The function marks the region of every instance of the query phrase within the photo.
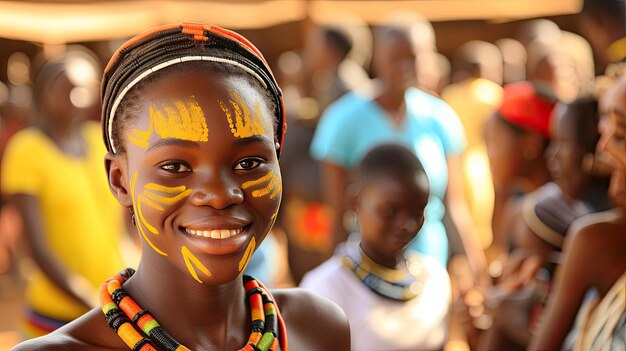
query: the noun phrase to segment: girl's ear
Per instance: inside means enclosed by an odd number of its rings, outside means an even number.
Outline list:
[[[105,167],[107,174],[109,186],[111,191],[121,205],[127,208],[132,207],[132,200],[130,188],[128,182],[125,154],[113,154],[109,152],[105,156]]]

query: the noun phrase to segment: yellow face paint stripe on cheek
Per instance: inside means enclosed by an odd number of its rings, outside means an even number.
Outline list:
[[[279,178],[274,175],[273,174],[272,178],[268,184],[263,188],[262,189],[253,191],[252,194],[253,197],[259,197],[264,196],[270,193],[271,192],[278,186],[279,182]]]
[[[161,206],[155,203],[151,200],[142,195],[139,196],[139,201],[157,210],[162,211],[165,209]]]
[[[142,195],[139,196],[139,200],[137,203],[137,212],[141,222],[150,232],[157,235],[159,234],[157,230],[150,224],[148,222],[145,218],[143,214],[142,206]]]
[[[266,175],[256,180],[244,182],[242,185],[242,189],[246,189],[255,185],[258,185],[263,183],[269,180],[274,176],[273,171],[269,171]]]
[[[197,257],[194,256],[186,246],[182,246],[181,251],[184,260],[188,270],[192,277],[197,281],[202,284],[203,283],[200,279],[196,271],[196,268],[207,277],[211,277],[211,273],[206,266],[203,265]]]
[[[144,189],[156,191],[171,194],[176,194],[184,192],[187,188],[183,185],[175,187],[169,187],[154,183],[149,183],[144,186]]]
[[[148,198],[158,203],[166,204],[167,205],[171,205],[183,199],[188,196],[192,193],[192,189],[188,189],[180,193],[173,196],[168,197],[156,194],[156,193],[146,190],[144,191],[144,195]]]
[[[165,256],[169,256],[167,254],[155,246],[150,240],[144,231],[140,223],[137,227],[139,228],[140,233],[144,239],[154,251],[161,255]],[[131,195],[133,203],[133,207],[137,208],[136,209],[136,211],[139,215],[140,212],[135,199],[135,190],[136,182],[138,174],[136,171],[131,181]],[[140,215],[141,217],[144,215]]]
[[[263,135],[265,131],[263,125],[262,121],[261,106],[259,101],[255,102],[253,113],[250,113],[250,110],[248,106],[238,94],[235,90],[230,90],[229,92],[232,97],[229,102],[232,107],[232,112],[228,105],[220,100],[218,102],[228,121],[231,132],[235,137],[244,138],[256,135]]]
[[[256,242],[255,237],[252,237],[252,238],[247,247],[242,258],[241,259],[239,263],[239,272],[242,272],[245,268],[249,262],[255,250],[256,246]]]
[[[279,180],[279,184],[278,185],[270,195],[270,199],[274,199],[277,195],[282,189],[282,181]]]
[[[149,115],[149,125],[148,129],[144,131],[135,129],[128,133],[130,141],[134,144],[143,148],[147,148],[150,136],[155,132],[162,138],[175,138],[183,140],[199,142],[204,142],[208,141],[208,131],[205,115],[193,95],[189,102],[175,101],[172,105],[163,103],[162,108],[165,113],[150,106]]]

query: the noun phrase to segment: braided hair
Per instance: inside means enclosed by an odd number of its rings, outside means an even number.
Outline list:
[[[145,32],[127,41],[116,51],[105,69],[101,88],[103,137],[108,151],[112,153],[124,152],[119,131],[131,114],[133,103],[144,88],[146,84],[178,69],[200,68],[242,74],[258,84],[269,96],[276,119],[276,137],[279,144],[278,155],[282,148],[286,123],[283,96],[269,66],[258,49],[246,39],[237,33],[215,26],[192,23],[161,26]]]

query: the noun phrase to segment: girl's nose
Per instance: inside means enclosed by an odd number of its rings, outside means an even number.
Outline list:
[[[196,206],[209,206],[215,209],[224,209],[230,206],[241,203],[243,202],[244,196],[243,191],[238,183],[227,177],[219,176],[214,176],[207,179],[205,179],[201,184],[191,195],[191,203]]]

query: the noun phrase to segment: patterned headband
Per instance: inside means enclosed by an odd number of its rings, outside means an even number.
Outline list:
[[[242,36],[234,32],[215,26],[192,23],[185,23],[158,27],[143,33],[127,41],[114,54],[105,69],[102,84],[102,123],[104,140],[108,151],[113,153],[117,151],[112,137],[113,123],[117,109],[126,94],[143,79],[164,68],[181,63],[193,61],[206,61],[230,65],[240,68],[258,80],[264,88],[268,90],[275,99],[275,114],[278,120],[279,156],[282,149],[286,127],[286,122],[283,98],[280,90],[269,66],[258,49]]]

